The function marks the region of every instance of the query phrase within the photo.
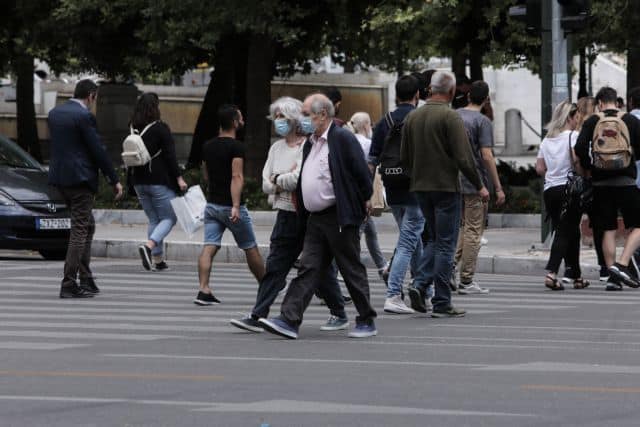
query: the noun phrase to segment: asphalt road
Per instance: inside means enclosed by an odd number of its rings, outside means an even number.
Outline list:
[[[362,340],[348,339],[345,332],[327,333],[318,329],[328,316],[327,308],[314,302],[308,310],[299,341],[288,341],[266,334],[246,334],[228,325],[228,320],[250,310],[257,286],[244,265],[215,264],[213,276],[214,291],[224,304],[213,307],[197,307],[191,302],[197,291],[195,264],[173,263],[171,272],[144,273],[136,260],[94,260],[94,270],[103,293],[93,300],[59,300],[57,296],[62,264],[23,254],[12,257],[0,252],[0,426],[330,426],[640,426],[640,346],[639,291],[627,289],[619,293],[605,293],[599,283],[584,291],[546,292],[539,277],[480,275],[479,280],[493,292],[485,296],[457,296],[454,302],[470,312],[464,319],[431,319],[423,315],[397,316],[383,314],[384,285],[370,272],[373,300],[379,313],[377,338]]]

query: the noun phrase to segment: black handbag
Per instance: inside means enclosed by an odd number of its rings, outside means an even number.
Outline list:
[[[593,192],[591,180],[577,173],[574,168],[574,162],[575,162],[571,145],[571,137],[572,133],[569,134],[569,148],[571,165],[571,169],[567,175],[567,182],[565,188],[565,203],[563,207],[563,212],[571,206],[576,206],[580,212],[588,212],[591,208],[593,197]]]

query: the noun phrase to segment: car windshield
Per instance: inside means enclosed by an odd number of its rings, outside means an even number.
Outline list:
[[[41,169],[41,165],[32,157],[16,144],[7,138],[0,136],[0,167],[26,168],[27,169]]]

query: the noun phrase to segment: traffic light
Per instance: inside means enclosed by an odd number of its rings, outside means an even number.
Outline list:
[[[541,30],[542,8],[542,0],[517,0],[515,5],[509,8],[509,12],[508,13],[511,18],[525,24],[528,31],[534,32],[538,32]]]
[[[557,0],[562,7],[562,12],[561,25],[564,31],[572,31],[584,29],[588,23],[591,4],[591,0]]]

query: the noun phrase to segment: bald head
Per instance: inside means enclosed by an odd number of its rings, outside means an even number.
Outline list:
[[[314,128],[314,132],[317,136],[321,136],[330,126],[335,114],[335,110],[333,104],[329,98],[325,95],[316,93],[306,97],[303,104],[302,112],[303,120],[311,120]]]
[[[326,96],[323,94],[318,93],[307,96],[305,99],[304,104],[309,106],[310,111],[315,114],[320,114],[323,110],[327,112],[328,117],[333,118],[335,115],[335,110],[332,101]]]

